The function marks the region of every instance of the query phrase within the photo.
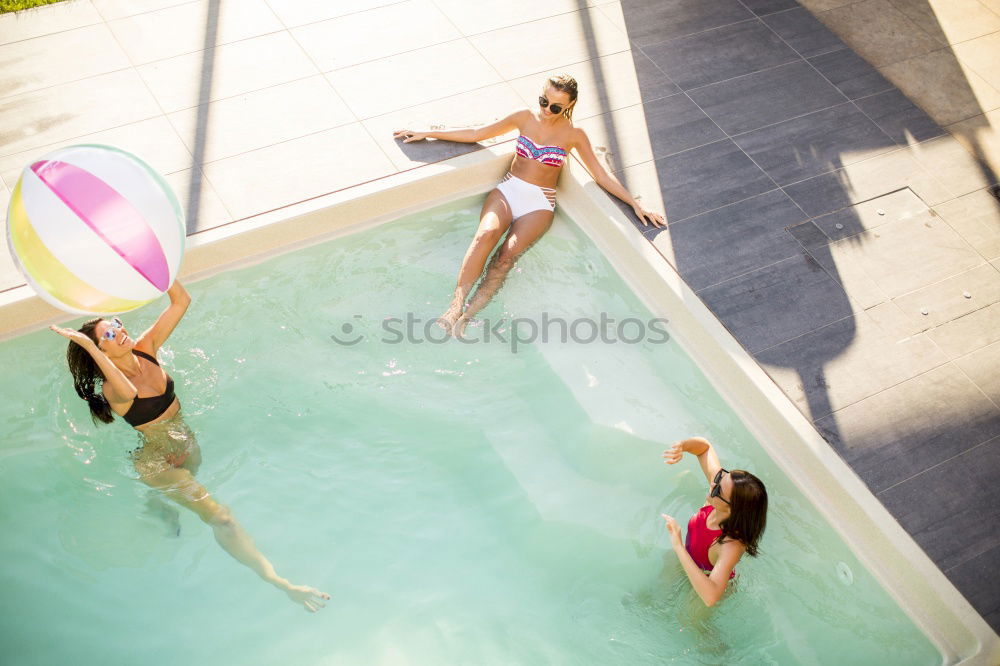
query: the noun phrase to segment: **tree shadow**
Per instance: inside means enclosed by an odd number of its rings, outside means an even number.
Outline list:
[[[192,167],[190,172],[186,216],[187,234],[197,233],[204,177],[201,168],[203,164],[208,137],[210,111],[209,107],[215,74],[215,48],[218,35],[218,27],[221,8],[221,0],[210,0],[206,5],[206,16],[202,55],[202,60],[195,130],[192,151]]]

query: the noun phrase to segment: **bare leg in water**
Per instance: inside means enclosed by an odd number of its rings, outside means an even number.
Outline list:
[[[447,311],[440,317],[441,323],[447,330],[451,331],[455,323],[462,315],[466,300],[475,282],[481,277],[489,255],[511,225],[511,210],[505,198],[498,190],[493,190],[486,198],[481,213],[479,226],[464,258],[460,269],[452,302]]]
[[[553,218],[553,212],[546,210],[539,210],[524,215],[512,224],[508,236],[496,253],[487,270],[486,274],[469,303],[468,308],[455,321],[451,329],[454,335],[461,336],[469,320],[489,303],[502,286],[509,272],[513,267],[518,258],[538,240],[550,226]]]
[[[232,557],[252,570],[264,580],[286,593],[293,602],[303,605],[307,610],[314,612],[324,607],[323,600],[330,599],[329,595],[311,587],[294,584],[278,575],[273,566],[256,547],[251,538],[232,515],[228,508],[215,501],[204,487],[195,479],[194,474],[201,461],[200,451],[196,443],[191,443],[188,454],[179,466],[159,465],[160,469],[151,472],[148,468],[149,459],[136,458],[136,467],[144,483],[163,492],[166,497],[195,513],[212,528],[217,541]],[[171,460],[168,453],[167,464]]]

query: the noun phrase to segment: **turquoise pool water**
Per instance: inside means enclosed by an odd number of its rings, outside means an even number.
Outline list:
[[[498,300],[481,314],[507,342],[483,342],[484,328],[470,329],[475,343],[398,342],[393,318],[433,318],[447,306],[456,268],[476,224],[479,200],[469,200],[189,285],[194,304],[160,356],[176,382],[186,420],[198,435],[204,459],[198,478],[234,513],[283,576],[331,592],[328,608],[310,616],[228,557],[194,515],[181,514],[181,536],[168,536],[166,525],[146,508],[149,494],[125,459],[136,438],[123,422],[95,428],[71,387],[61,338],[45,330],[0,344],[3,443],[0,454],[0,584],[4,588],[0,635],[5,664],[366,664],[937,664],[942,658],[774,464],[674,340],[618,343],[534,342],[512,352],[503,317],[623,318],[651,316],[582,232],[564,218],[522,261]],[[702,503],[706,489],[694,458],[668,468],[659,459],[664,447],[692,433],[710,437],[728,467],[750,469],[767,481],[772,507],[760,558],[742,561],[736,591],[714,610],[701,607],[669,547],[660,512],[686,520]],[[152,322],[160,305],[125,317],[134,331]]]

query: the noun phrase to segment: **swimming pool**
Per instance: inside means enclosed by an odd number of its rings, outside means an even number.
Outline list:
[[[161,356],[175,376],[187,419],[197,432],[205,458],[199,477],[233,511],[284,576],[331,591],[334,600],[322,614],[310,618],[225,556],[194,516],[183,516],[181,537],[166,537],[163,523],[143,510],[148,492],[133,479],[123,452],[135,441],[126,427],[93,428],[61,362],[62,342],[49,332],[32,333],[0,343],[5,401],[0,410],[6,440],[0,464],[0,527],[10,536],[0,548],[0,574],[7,590],[0,640],[19,663],[115,663],[140,654],[145,663],[367,663],[843,663],[941,663],[941,655],[755,441],[748,429],[674,340],[631,344],[525,343],[513,354],[509,340],[481,343],[391,342],[385,318],[434,317],[443,308],[479,206],[469,200],[189,284],[195,304]],[[659,512],[687,516],[700,505],[705,490],[693,460],[666,469],[658,455],[675,438],[701,433],[718,443],[725,463],[754,470],[767,481],[773,505],[761,559],[742,562],[738,591],[712,612],[702,610],[668,547]],[[565,319],[653,317],[591,241],[572,223],[562,218],[524,260],[484,319],[560,317]]]

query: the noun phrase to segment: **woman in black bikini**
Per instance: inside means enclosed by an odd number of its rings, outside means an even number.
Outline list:
[[[88,402],[94,422],[111,423],[118,414],[138,431],[141,444],[132,454],[133,463],[142,481],[196,514],[213,529],[216,540],[229,554],[313,613],[325,605],[321,602],[330,596],[308,586],[293,584],[278,575],[269,561],[258,551],[250,537],[225,506],[216,502],[194,476],[201,461],[200,451],[193,433],[182,418],[172,379],[157,363],[156,354],[182,318],[190,302],[190,296],[176,280],[168,292],[170,304],[151,327],[133,341],[120,319],[92,319],[77,330],[52,326],[52,330],[69,339],[67,358],[77,394]]]

